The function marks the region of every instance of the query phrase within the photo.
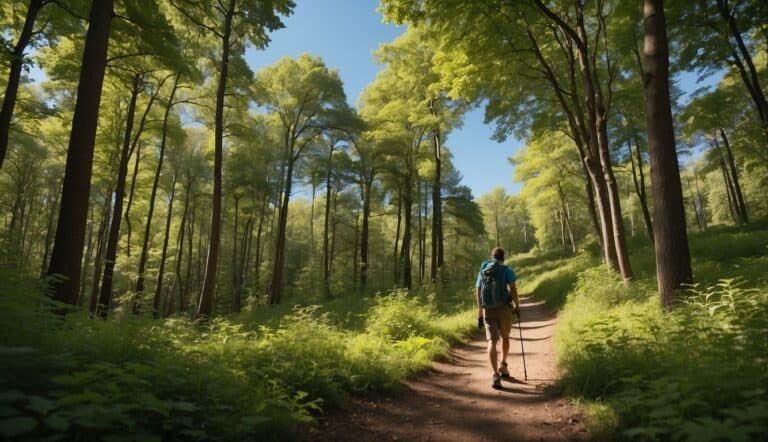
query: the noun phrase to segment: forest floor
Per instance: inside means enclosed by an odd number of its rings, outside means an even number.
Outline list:
[[[488,366],[485,335],[477,332],[469,342],[454,347],[445,360],[434,362],[430,369],[406,381],[402,392],[366,398],[353,398],[345,409],[331,412],[321,417],[317,425],[310,430],[306,437],[312,441],[485,441],[556,441],[587,440],[587,432],[583,416],[568,399],[557,393],[553,387],[558,379],[552,337],[557,321],[556,315],[542,302],[528,296],[521,301],[522,332],[528,376],[526,381],[520,351],[519,331],[513,326],[510,353],[508,360],[511,377],[502,381],[503,390],[494,390],[491,386],[491,372]]]

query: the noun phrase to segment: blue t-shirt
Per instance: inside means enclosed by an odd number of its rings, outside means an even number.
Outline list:
[[[516,275],[513,270],[509,267],[502,264],[503,269],[503,283],[506,288],[506,284],[510,284],[516,281]],[[476,282],[476,288],[481,288],[482,275],[479,270]]]

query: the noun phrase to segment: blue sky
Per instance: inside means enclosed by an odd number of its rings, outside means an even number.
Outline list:
[[[296,57],[304,52],[322,57],[328,67],[338,69],[350,104],[356,105],[361,91],[376,78],[376,74],[383,66],[375,64],[372,53],[380,44],[390,42],[404,31],[405,27],[382,23],[382,16],[376,12],[379,0],[298,0],[293,14],[284,20],[285,28],[272,32],[270,45],[263,51],[248,50],[246,60],[254,70],[273,63],[285,56]],[[520,185],[512,182],[513,169],[507,160],[519,147],[520,143],[512,140],[501,144],[491,140],[492,127],[483,124],[483,109],[476,109],[465,116],[465,125],[449,134],[446,143],[454,157],[454,163],[463,176],[463,183],[471,188],[475,196],[482,195],[500,184],[513,194],[519,190]]]
[[[390,42],[404,31],[405,27],[383,23],[380,14],[376,10],[379,0],[298,0],[293,14],[284,20],[285,28],[272,32],[270,45],[263,51],[249,50],[245,57],[254,70],[273,63],[285,56],[296,57],[304,52],[322,57],[328,67],[338,69],[350,104],[355,105],[362,90],[373,80],[382,66],[375,64],[372,53],[380,44]],[[478,108],[467,114],[462,128],[454,130],[448,137],[446,144],[453,154],[455,167],[463,174],[463,183],[470,187],[476,197],[488,192],[495,187],[501,185],[510,193],[518,193],[522,184],[513,182],[514,167],[506,160],[522,146],[522,142],[511,138],[502,144],[490,139],[493,128],[483,123],[483,108]],[[678,79],[683,91],[691,91],[699,86],[713,84],[719,80],[719,76],[710,77],[700,85],[696,85],[696,74],[683,74]]]

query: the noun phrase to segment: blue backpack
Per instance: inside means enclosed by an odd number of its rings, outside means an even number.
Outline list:
[[[504,273],[507,267],[495,260],[486,260],[481,264],[480,273],[481,280],[480,287],[480,298],[481,306],[485,308],[492,308],[511,303],[511,296],[504,282]]]

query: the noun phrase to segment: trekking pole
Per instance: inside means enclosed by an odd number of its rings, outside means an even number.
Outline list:
[[[527,381],[527,368],[526,366],[524,350],[522,333],[519,306],[516,313],[518,318],[518,327],[520,335],[521,351],[523,361],[524,371],[525,380]]]

